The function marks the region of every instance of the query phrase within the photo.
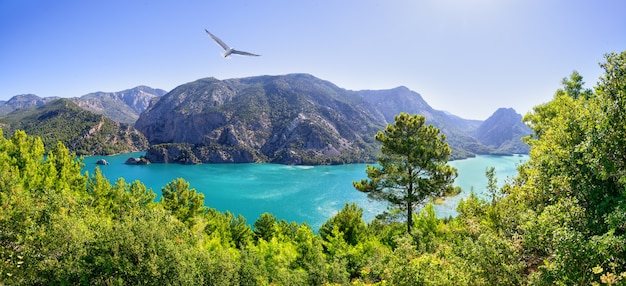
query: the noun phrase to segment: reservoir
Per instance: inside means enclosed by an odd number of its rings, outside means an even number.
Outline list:
[[[93,156],[84,158],[84,170],[92,174],[97,166],[113,185],[120,176],[127,182],[138,180],[151,189],[160,197],[162,187],[177,178],[182,178],[190,183],[190,187],[205,195],[205,205],[223,212],[228,211],[235,214],[242,214],[246,219],[248,224],[252,224],[262,213],[270,212],[280,220],[294,221],[300,223],[307,222],[315,231],[347,203],[355,203],[364,210],[364,220],[368,222],[387,208],[384,202],[370,201],[366,195],[353,188],[352,182],[367,178],[365,171],[367,164],[355,164],[328,166],[296,166],[262,163],[181,165],[174,164],[127,165],[123,163],[131,156],[138,157],[145,153],[139,152],[110,156]],[[516,167],[528,159],[528,155],[505,156],[479,155],[474,158],[452,161],[448,164],[458,169],[458,176],[454,184],[462,188],[462,194],[447,199],[435,207],[438,217],[456,216],[456,208],[460,200],[468,196],[472,190],[481,197],[487,185],[485,170],[489,167],[495,168],[499,186],[517,174]],[[105,159],[110,165],[96,165],[98,159]]]

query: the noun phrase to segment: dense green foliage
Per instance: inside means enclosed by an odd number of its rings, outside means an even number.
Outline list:
[[[502,224],[502,231],[509,233],[519,232],[528,262],[537,263],[538,270],[533,277],[539,281],[566,284],[577,283],[586,284],[599,278],[605,281],[625,279],[626,271],[625,233],[626,229],[625,187],[626,133],[624,133],[626,117],[626,51],[619,54],[607,54],[605,63],[601,64],[605,71],[594,91],[582,89],[582,77],[575,71],[569,79],[563,79],[564,89],[558,90],[551,102],[535,107],[534,112],[525,117],[535,134],[527,140],[531,147],[531,160],[520,169],[519,179],[510,188],[511,195],[505,197],[506,205],[515,206],[517,213],[506,213],[507,220],[518,224]]]
[[[626,124],[626,53],[607,55],[602,79],[593,91],[582,89],[582,78],[575,73],[564,81],[564,88],[557,91],[552,101],[536,107],[525,119],[535,133],[526,139],[531,147],[530,160],[519,167],[519,176],[499,190],[495,186],[493,170],[487,169],[489,199],[483,199],[473,194],[459,204],[457,218],[438,219],[432,205],[427,205],[413,216],[412,231],[407,234],[405,224],[375,219],[367,224],[361,217],[363,210],[349,203],[321,227],[317,234],[308,225],[278,221],[272,214],[262,214],[250,227],[245,218],[206,207],[203,197],[180,178],[163,187],[162,201],[155,201],[156,194],[139,182],[128,183],[120,178],[112,185],[97,168],[93,174],[81,174],[82,164],[63,144],[57,144],[46,153],[41,139],[17,130],[10,138],[0,137],[0,284],[17,285],[117,285],[121,284],[198,285],[447,285],[624,285],[626,281]]]

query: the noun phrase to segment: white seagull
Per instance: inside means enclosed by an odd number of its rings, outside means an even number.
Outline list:
[[[249,56],[261,56],[259,55],[243,51],[236,50],[230,47],[217,37],[211,33],[206,29],[205,28],[206,33],[218,44],[222,47],[225,51],[223,55],[226,58],[230,56],[231,54],[235,54]]]

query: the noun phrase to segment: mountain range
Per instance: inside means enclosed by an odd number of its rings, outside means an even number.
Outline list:
[[[7,101],[0,101],[0,117],[16,110],[35,106],[36,107],[44,105],[49,102],[53,100],[60,98],[58,97],[48,97],[42,98],[36,95],[32,94],[24,94],[20,95],[13,96],[13,97]]]
[[[528,148],[519,138],[531,133],[530,129],[521,123],[521,116],[512,109],[502,109],[495,112],[495,117],[484,121],[468,120],[431,108],[419,94],[404,87],[387,90],[354,91],[343,89],[329,82],[307,74],[289,74],[278,76],[262,76],[223,80],[206,78],[181,85],[165,95],[140,115],[134,126],[146,136],[152,146],[145,155],[152,161],[193,163],[204,162],[269,162],[289,164],[329,164],[375,161],[378,145],[373,139],[375,133],[394,121],[393,117],[401,112],[424,115],[429,123],[441,129],[453,150],[453,158],[458,159],[480,154],[501,154],[528,153]]]
[[[369,103],[357,94],[337,87],[331,83],[305,74],[293,74],[284,76],[264,76],[225,80],[206,78],[179,86],[164,96],[140,115],[135,127],[147,137],[152,146],[145,156],[152,161],[172,161],[197,162],[269,162],[289,164],[330,164],[373,161],[376,148],[373,135],[383,127],[384,119]],[[173,156],[181,153],[179,149],[192,143],[192,149],[185,148],[180,156]]]
[[[167,91],[144,86],[137,86],[137,87],[117,92],[96,92],[87,94],[80,97],[68,98],[82,108],[97,114],[101,114],[106,116],[112,120],[122,123],[134,124],[140,113],[146,109],[152,100],[161,96],[167,93]],[[31,94],[16,95],[7,101],[0,101],[0,116],[6,115],[13,111],[24,108],[41,106],[60,97],[41,97]]]
[[[69,100],[91,113],[102,114],[118,123],[131,124],[144,135],[150,145],[146,157],[155,162],[199,163],[204,162],[269,162],[289,164],[331,164],[374,161],[379,147],[373,138],[375,133],[394,121],[393,117],[401,112],[424,115],[429,123],[441,129],[453,151],[452,159],[460,159],[479,154],[503,154],[528,153],[528,146],[519,139],[532,131],[521,122],[522,116],[510,108],[501,108],[485,121],[464,119],[447,112],[433,109],[419,94],[403,86],[386,90],[347,90],[308,74],[289,74],[277,76],[261,76],[222,80],[206,78],[183,84],[169,92],[144,86],[113,93],[97,92]],[[0,116],[11,117],[7,112],[17,113],[35,110],[52,102],[56,98],[40,98],[34,95],[20,95],[0,104]]]

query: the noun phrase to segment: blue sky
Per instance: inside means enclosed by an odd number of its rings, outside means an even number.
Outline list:
[[[598,65],[605,53],[626,51],[626,1],[538,0],[391,0],[301,1],[279,0],[255,1],[147,1],[66,1],[0,0],[0,101],[18,94],[31,93],[41,96],[77,97],[94,91],[118,91],[142,85],[170,90],[181,84],[205,77],[228,78],[295,73],[308,73],[347,89],[388,89],[403,85],[421,94],[433,107],[470,119],[485,119],[500,107],[512,107],[522,114],[551,99],[562,78],[577,70],[591,88],[603,72]],[[220,57],[221,49],[204,32],[204,27],[235,48],[263,55],[259,57],[234,57],[227,59]]]

